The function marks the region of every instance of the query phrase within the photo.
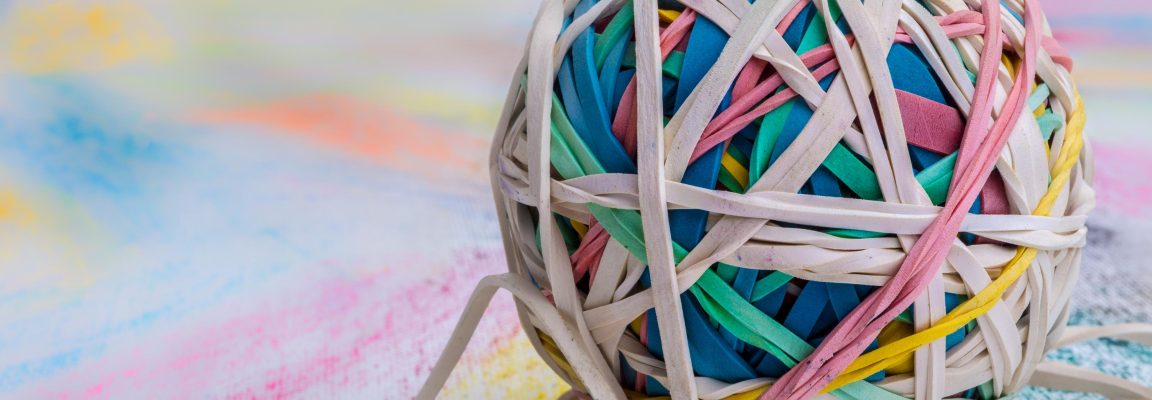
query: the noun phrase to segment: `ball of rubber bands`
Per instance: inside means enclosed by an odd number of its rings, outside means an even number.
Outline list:
[[[483,280],[477,295],[486,301],[498,287],[515,294],[524,330],[543,360],[574,388],[570,396],[602,398],[805,399],[1002,398],[1032,384],[1149,396],[1148,392],[1062,364],[1042,362],[1044,353],[1061,343],[1086,234],[1085,217],[1094,204],[1092,158],[1083,136],[1085,115],[1070,74],[1073,62],[1052,37],[1036,0],[867,0],[543,0],[501,117],[491,153],[491,170],[510,273]],[[459,330],[445,354],[450,365],[463,349]],[[460,323],[464,331],[474,328],[479,312],[471,305]],[[439,365],[428,385],[438,387],[446,377]],[[1076,331],[1078,340],[1101,333]]]

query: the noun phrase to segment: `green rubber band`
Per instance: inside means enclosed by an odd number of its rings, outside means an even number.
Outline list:
[[[701,279],[689,289],[695,294],[708,315],[738,338],[752,345],[772,353],[791,367],[815,349],[774,320],[762,313],[739,295],[718,276],[714,270],[706,269]],[[639,213],[633,210],[617,210],[589,203],[589,208],[609,234],[645,263],[647,259],[642,239],[643,235]],[[864,381],[849,384],[830,393],[842,399],[861,399],[903,400],[903,398]],[[677,264],[687,255],[687,251],[673,241],[673,256]],[[743,321],[754,322],[753,326],[745,325]]]
[[[852,229],[831,229],[823,232],[841,238],[860,239],[882,237],[887,235],[886,233]]]
[[[1039,107],[1050,94],[1050,87],[1045,83],[1039,83],[1027,100],[1027,110],[1034,110]]]
[[[718,181],[726,188],[731,191],[735,193],[744,193],[744,188],[725,168],[720,168],[718,177]]]
[[[677,51],[672,51],[662,64],[662,69],[663,73],[679,80],[681,74],[682,68],[685,58],[685,53]]]
[[[837,143],[822,164],[862,199],[871,200],[876,200],[882,197],[877,178],[872,170],[841,144]]]
[[[685,56],[685,52],[676,51],[672,51],[662,64],[662,73],[679,80]],[[635,68],[635,43],[630,43],[622,63],[623,67]]]
[[[642,226],[639,213],[633,210],[622,210],[605,207],[594,203],[587,203],[587,207],[604,229],[631,253],[646,264],[648,263],[643,235]]]
[[[748,157],[736,146],[729,146],[726,152],[728,154],[741,165],[747,168],[749,161]]]
[[[798,47],[797,55],[802,55],[808,51],[828,43],[827,28],[823,17],[818,15],[812,19]],[[837,2],[829,2],[829,11],[832,21],[838,21],[842,13]]]
[[[765,337],[766,336],[783,341],[789,336],[797,340],[800,339],[778,323],[759,312],[753,313],[742,313],[745,315],[734,315],[733,311],[723,306],[724,300],[711,297],[711,293],[701,288],[709,286],[705,282],[710,278],[720,280],[711,270],[707,270],[701,278],[690,290],[695,294],[707,314],[714,317],[737,338],[749,344],[766,351],[779,359],[790,368],[796,365],[796,360],[803,357],[795,357],[789,354],[789,350],[794,351],[804,349],[793,349],[785,350],[779,346],[772,340]],[[746,323],[767,327],[767,330],[760,334]],[[742,318],[756,318],[757,313],[761,318],[754,320],[747,320]],[[721,281],[719,285],[726,286]]]
[[[571,123],[558,97],[553,93],[551,115],[553,123],[579,163],[584,172],[588,175],[605,173],[606,171],[584,141],[579,137]]]
[[[719,169],[719,180],[726,188],[735,193],[744,193],[746,189],[727,169],[723,167]],[[748,158],[735,146],[729,146],[726,151],[735,161],[746,168],[748,165]]]
[[[993,382],[990,380],[978,386],[980,394],[980,398],[984,400],[992,400],[994,391]]]
[[[894,320],[904,322],[910,324],[914,324],[912,318],[911,313],[911,309],[906,309],[897,316]]]
[[[945,201],[951,182],[955,164],[958,153],[954,152],[925,169],[916,175],[916,179],[926,191],[934,205],[942,204]]]
[[[575,231],[567,221],[565,217],[555,213],[552,214],[560,231],[569,255],[571,256],[579,246],[581,241],[579,234]]]
[[[1051,110],[1047,110],[1045,114],[1036,118],[1038,124],[1040,128],[1041,135],[1045,142],[1051,139],[1053,134],[1064,126],[1063,118],[1051,112]]]
[[[535,240],[536,248],[538,252],[543,253],[542,246],[540,227],[538,223],[535,229]]]
[[[764,116],[757,138],[754,143],[749,166],[749,188],[766,172],[773,152],[789,113],[795,100],[791,100],[774,109]]]
[[[758,301],[772,292],[776,290],[791,280],[793,277],[781,271],[774,271],[764,278],[756,282],[754,286],[750,301],[754,302]]]
[[[563,178],[570,179],[585,176],[585,172],[579,164],[568,145],[557,129],[555,124],[551,124],[550,156],[553,167],[558,171]]]
[[[731,265],[720,263],[716,269],[716,273],[728,286],[732,285],[735,281],[736,276],[739,271],[739,268]]]
[[[797,101],[803,101],[797,97],[785,103],[769,112],[764,118],[757,139],[754,143],[753,152],[750,156],[749,171],[749,188],[760,179],[766,170],[775,146],[785,125],[787,118]],[[797,52],[800,55],[825,43],[827,38],[822,18],[813,18],[803,36]],[[777,91],[778,93],[787,87],[782,85]],[[818,22],[821,29],[813,29]],[[838,13],[838,7],[833,9]],[[834,13],[833,18],[839,18]]]
[[[749,188],[760,179],[766,170],[775,146],[782,132],[788,117],[796,103],[802,99],[796,98],[784,103],[764,116],[757,139],[754,143],[752,155],[750,155],[749,172]],[[822,18],[813,18],[803,36],[797,52],[800,55],[827,42],[827,37]],[[781,86],[776,92],[783,91],[787,86]],[[819,24],[820,29],[812,29]]]
[[[816,349],[776,321],[761,312],[727,285],[711,270],[706,270],[696,284],[690,289],[697,297],[705,311],[740,340],[770,353],[790,368],[795,366],[798,362]],[[865,381],[858,381],[829,392],[842,399],[874,400],[906,400],[901,396],[887,391]]]
[[[631,28],[633,24],[634,14],[634,8],[629,1],[617,13],[603,31],[596,39],[593,46],[593,51],[596,71],[600,71],[613,47],[620,41]]]

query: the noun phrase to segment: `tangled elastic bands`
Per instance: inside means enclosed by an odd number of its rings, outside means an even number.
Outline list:
[[[1084,109],[1070,78],[1071,58],[1049,36],[1035,0],[976,1],[684,0],[544,0],[497,128],[491,159],[492,184],[511,272],[483,280],[419,398],[432,398],[460,354],[492,293],[501,288],[514,293],[526,335],[547,364],[582,398],[824,399],[997,398],[1030,385],[1088,390],[1114,397],[1152,397],[1152,389],[1042,358],[1048,349],[1109,334],[1152,344],[1152,327],[1141,325],[1116,329],[1064,327],[1086,232],[1086,213],[1094,206],[1090,149],[1083,143]]]
[[[1001,56],[999,18],[999,6],[983,7],[985,47],[981,56],[981,68],[978,74],[972,114],[968,122],[956,166],[958,172],[953,175],[951,194],[940,215],[918,240],[896,275],[841,322],[800,368],[793,368],[759,398],[805,399],[828,386],[833,389],[839,386],[829,384],[862,353],[867,343],[874,339],[885,325],[911,304],[925,289],[944,258],[946,248],[950,246],[959,231],[959,226],[979,191],[972,189],[983,187],[1000,152],[1006,144],[1009,128],[1014,127],[1027,97],[1024,93],[1034,80],[1034,65],[1038,41],[1039,14],[1032,0],[1025,0],[1025,37],[1023,62],[1000,118],[993,123],[990,133],[984,134],[992,109],[992,85]],[[937,338],[923,338],[922,346]]]

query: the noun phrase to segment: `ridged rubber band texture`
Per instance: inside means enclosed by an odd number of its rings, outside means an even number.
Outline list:
[[[419,398],[433,398],[444,383],[496,288],[513,291],[527,336],[546,363],[574,388],[566,397],[710,399],[874,399],[1007,398],[1029,384],[1099,393],[1119,398],[1152,398],[1152,389],[1069,365],[1043,361],[1045,352],[1071,342],[1107,336],[1152,344],[1152,326],[1134,324],[1116,328],[1065,327],[1086,234],[1087,213],[1095,206],[1091,149],[1084,137],[1085,110],[1070,75],[1072,60],[1053,38],[1036,0],[755,0],[544,0],[510,90],[491,151],[492,182],[510,273],[483,281]]]

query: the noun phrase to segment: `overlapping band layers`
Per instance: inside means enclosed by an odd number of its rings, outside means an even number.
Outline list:
[[[1035,0],[886,0],[544,0],[502,117],[492,155],[493,182],[512,274],[482,284],[482,299],[500,286],[516,293],[526,331],[545,361],[581,394],[603,397],[900,399],[905,398],[997,398],[1074,371],[1040,362],[1063,333],[1086,234],[1086,214],[1094,205],[1091,153],[1083,138],[1084,109],[1069,75],[1073,62],[1052,37]],[[1136,340],[1149,340],[1144,328],[1134,328]],[[1116,392],[1149,395],[1136,386]],[[1124,385],[1092,374],[1108,387]]]

